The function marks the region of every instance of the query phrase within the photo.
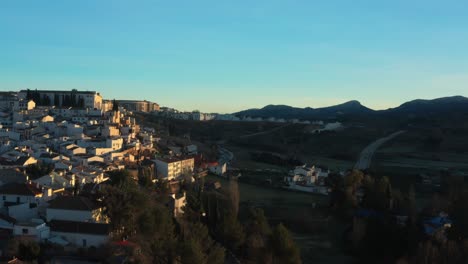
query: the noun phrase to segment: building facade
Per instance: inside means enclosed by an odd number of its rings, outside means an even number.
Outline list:
[[[96,109],[102,109],[102,96],[98,92],[92,91],[79,91],[74,89],[70,91],[52,90],[21,90],[18,94],[18,98],[21,99],[33,100],[38,106],[44,106],[67,107],[78,107]]]
[[[192,174],[194,169],[194,158],[169,158],[165,159],[159,158],[155,160],[157,177],[161,179],[172,180],[180,177],[186,174]]]
[[[143,112],[148,112],[159,111],[160,109],[159,105],[156,103],[144,100],[145,101],[135,100],[117,100],[117,103],[128,111]]]

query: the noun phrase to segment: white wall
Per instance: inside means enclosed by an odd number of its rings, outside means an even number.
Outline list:
[[[47,208],[47,220],[48,222],[52,220],[65,220],[69,221],[86,222],[92,222],[93,219],[91,211],[85,211],[69,210],[57,209]]]
[[[83,241],[84,240],[86,240],[86,247],[92,247],[90,246],[98,247],[106,243],[109,239],[109,237],[105,235],[97,235],[87,234],[71,233],[61,232],[51,231],[51,236],[59,236],[63,237],[69,242],[77,246],[82,247],[84,246]]]
[[[41,241],[50,238],[50,228],[48,227],[44,224],[33,227],[29,226],[15,225],[13,229],[13,235],[16,236],[23,236],[34,237],[36,241]],[[25,232],[23,232],[23,229],[28,230]]]
[[[8,195],[6,195],[0,194],[0,201],[7,202],[11,202],[15,203],[18,202],[17,198],[19,197],[19,203],[38,203],[40,199],[39,197],[37,198],[36,198],[32,196],[12,195],[6,194]],[[3,203],[0,204],[3,206]]]
[[[14,218],[18,221],[28,221],[33,218],[37,218],[38,216],[38,207],[32,208],[31,209],[29,203],[24,203],[22,204],[16,205],[8,207],[8,215],[13,218]]]

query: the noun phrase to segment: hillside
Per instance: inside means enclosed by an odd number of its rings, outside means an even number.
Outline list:
[[[349,117],[384,117],[388,118],[392,117],[399,118],[411,116],[427,116],[438,117],[448,113],[455,114],[468,114],[468,98],[461,96],[455,96],[451,97],[447,97],[430,100],[424,100],[420,99],[407,102],[395,108],[384,110],[375,111],[364,106],[358,101],[351,101],[341,104],[333,106],[320,108],[309,108],[311,107],[301,108],[293,107],[285,105],[269,105],[259,109],[250,109],[234,113],[237,116],[242,117],[246,116],[255,117],[270,118],[268,117],[291,119],[299,119],[306,120],[319,119],[323,120],[328,119],[335,119]]]
[[[259,109],[251,109],[238,112],[234,114],[240,117],[244,116],[268,118],[269,117],[292,119],[294,118],[307,120],[314,119],[332,119],[348,115],[367,115],[376,112],[364,106],[359,101],[350,101],[345,103],[333,106],[321,108],[312,108],[308,107],[304,108],[300,108],[283,105],[269,105]]]

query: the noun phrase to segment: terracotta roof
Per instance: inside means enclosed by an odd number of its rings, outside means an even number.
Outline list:
[[[79,222],[71,221],[53,220],[48,223],[52,232],[76,233],[88,234],[101,235],[109,235],[111,231],[110,225],[108,224],[95,223]]]
[[[26,183],[10,183],[4,185],[0,187],[0,194],[5,194],[31,196],[36,196],[42,194],[42,189],[37,187],[37,185]]]
[[[89,198],[81,196],[60,196],[50,201],[49,202],[49,207],[47,208],[56,209],[68,210],[87,211],[91,211],[96,209],[100,207],[96,204],[97,203],[92,202]]]

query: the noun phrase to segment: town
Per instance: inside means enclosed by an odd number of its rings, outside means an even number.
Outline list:
[[[301,256],[288,230],[281,224],[271,228],[261,208],[271,209],[279,207],[288,210],[293,204],[288,202],[266,206],[258,202],[264,198],[254,193],[254,200],[239,196],[247,193],[237,185],[253,184],[255,192],[270,190],[269,195],[310,200],[307,204],[308,219],[294,220],[278,212],[269,212],[269,219],[278,214],[287,221],[299,221],[303,227],[328,225],[331,216],[346,223],[353,219],[349,230],[343,232],[345,247],[355,256],[380,239],[368,237],[374,232],[381,233],[383,229],[370,225],[385,218],[387,228],[415,232],[418,226],[424,229],[413,239],[416,244],[429,238],[434,243],[448,243],[454,225],[458,228],[448,209],[448,201],[463,196],[461,179],[449,175],[433,184],[428,175],[421,175],[421,186],[453,194],[453,198],[434,195],[439,204],[431,204],[419,213],[413,186],[405,193],[392,189],[389,178],[370,175],[369,169],[375,152],[384,143],[406,133],[402,130],[376,140],[363,149],[355,165],[344,170],[333,170],[320,164],[304,164],[295,159],[289,160],[264,152],[257,153],[251,157],[258,162],[253,169],[234,167],[235,154],[216,141],[206,145],[190,139],[190,135],[175,136],[146,125],[179,120],[217,122],[272,124],[273,119],[245,119],[211,120],[198,116],[199,112],[191,112],[192,116],[168,115],[167,109],[149,101],[104,99],[98,91],[26,90],[16,92],[0,92],[0,196],[2,200],[0,211],[0,234],[4,243],[0,243],[0,258],[9,261],[54,261],[58,263],[85,261],[80,263],[169,263],[190,263],[197,253],[213,261],[200,263],[240,263],[239,259],[255,263],[260,259],[266,263],[273,257],[299,263]],[[288,124],[306,126],[306,134],[311,137],[332,135],[337,138],[349,130],[339,122],[297,122],[293,120]],[[290,126],[279,124],[238,138],[261,137]],[[265,243],[279,243],[283,245],[266,249],[266,245],[251,244],[251,239],[261,239]],[[258,220],[269,228],[259,235]],[[295,232],[300,232],[294,224],[289,223]],[[270,163],[280,169],[267,169]],[[395,244],[389,242],[387,246],[394,248]],[[376,252],[381,252],[382,247],[376,247]],[[365,254],[364,260],[374,254]]]
[[[173,185],[186,178],[193,181],[194,171],[200,167],[196,146],[187,146],[182,155],[175,155],[158,153],[155,157],[153,145],[157,138],[152,129],[140,127],[132,116],[132,111],[148,112],[160,109],[157,104],[144,101],[105,101],[97,91],[40,91],[22,90],[17,93],[4,91],[0,95],[1,121],[0,132],[0,194],[2,198],[0,218],[0,227],[2,231],[2,239],[15,239],[56,244],[73,251],[81,248],[100,247],[109,242],[116,230],[112,230],[102,204],[95,199],[95,190],[109,182],[109,173],[125,170],[132,172],[132,176],[137,180],[142,171],[148,171],[148,179],[152,185],[157,179],[167,181]],[[185,193],[169,192],[168,206],[175,217],[182,213],[185,205]],[[212,167],[223,172],[216,163]],[[6,258],[6,248],[1,250]]]

